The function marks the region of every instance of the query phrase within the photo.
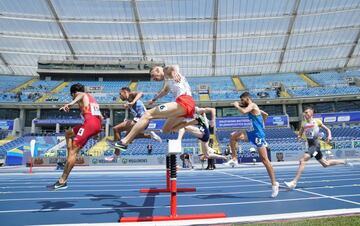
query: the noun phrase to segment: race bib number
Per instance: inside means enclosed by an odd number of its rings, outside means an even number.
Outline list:
[[[167,106],[163,104],[164,105],[161,105],[158,107],[160,112],[168,111],[167,110]]]
[[[99,105],[97,104],[90,103],[91,114],[94,116],[101,116],[101,113]]]
[[[314,138],[314,131],[312,130],[306,130],[305,132],[305,136],[310,139]]]
[[[82,136],[84,132],[84,128],[80,128],[77,134],[78,136]]]

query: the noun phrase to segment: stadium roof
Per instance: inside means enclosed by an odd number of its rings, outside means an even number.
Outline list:
[[[137,60],[145,58],[163,61],[167,64],[179,64],[184,74],[190,76],[261,74],[267,73],[311,71],[344,68],[360,67],[360,48],[358,43],[360,35],[360,0],[0,0],[0,74],[27,74],[36,75],[37,63],[38,59],[46,59],[63,60],[76,58],[82,60],[107,60],[112,59]]]

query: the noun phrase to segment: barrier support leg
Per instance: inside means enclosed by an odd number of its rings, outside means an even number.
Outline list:
[[[223,213],[198,214],[180,215],[178,215],[177,212],[177,190],[178,192],[176,180],[177,179],[176,170],[176,155],[172,154],[171,156],[170,154],[170,193],[171,191],[170,198],[170,215],[168,216],[157,216],[135,217],[124,217],[119,219],[119,222],[134,222],[155,221],[159,221],[182,220],[187,220],[204,219],[219,218],[223,218],[227,216]]]

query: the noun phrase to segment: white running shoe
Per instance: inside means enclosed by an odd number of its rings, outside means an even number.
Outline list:
[[[346,159],[344,165],[348,167],[353,167],[354,166],[353,163],[351,163],[347,160]]]
[[[238,161],[231,159],[227,162],[222,164],[229,167],[232,167],[239,166],[239,165]]]
[[[273,187],[272,185],[272,192],[271,197],[274,198],[278,196],[279,190],[279,184],[277,181],[276,183]]]
[[[284,183],[288,189],[293,190],[291,189],[295,189],[297,184],[292,181],[290,182],[284,182]]]
[[[161,137],[157,135],[153,130],[152,132],[151,130],[150,135],[152,139],[161,143],[162,143],[162,141]]]
[[[239,165],[238,161],[235,160],[233,166],[234,167],[238,167]]]

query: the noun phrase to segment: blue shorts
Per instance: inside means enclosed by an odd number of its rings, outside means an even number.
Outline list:
[[[261,136],[254,131],[247,131],[247,135],[249,142],[250,142],[255,145],[259,148],[265,146],[265,147],[269,145],[268,144],[266,141],[264,136]]]

